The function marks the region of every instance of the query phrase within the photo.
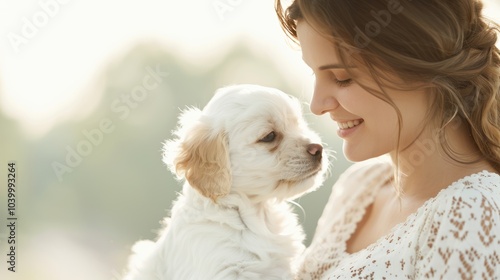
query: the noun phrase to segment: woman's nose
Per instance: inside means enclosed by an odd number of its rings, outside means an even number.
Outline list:
[[[335,89],[322,87],[316,83],[314,90],[312,99],[310,104],[310,108],[311,112],[317,115],[321,115],[336,109],[339,105],[338,101],[334,95]]]

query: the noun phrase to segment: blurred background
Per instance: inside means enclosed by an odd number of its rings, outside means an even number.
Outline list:
[[[350,164],[342,156],[342,144],[336,135],[336,126],[326,117],[317,117],[308,112],[308,104],[313,84],[311,72],[302,61],[299,48],[286,39],[278,24],[271,0],[140,0],[121,1],[115,0],[58,0],[16,1],[0,0],[0,210],[0,279],[73,280],[118,280],[124,271],[131,244],[140,239],[153,239],[177,192],[181,190],[181,183],[176,181],[161,161],[162,142],[171,137],[180,110],[189,106],[203,107],[218,87],[238,83],[254,83],[278,88],[303,100],[306,117],[312,128],[320,134],[328,149],[337,151],[330,177],[323,187],[297,201],[304,209],[296,209],[307,233],[306,243],[310,242],[318,219],[330,193],[332,184]],[[16,200],[16,273],[8,271],[7,172],[10,161],[16,162],[17,173]],[[485,13],[491,18],[500,19],[500,0],[488,0]]]

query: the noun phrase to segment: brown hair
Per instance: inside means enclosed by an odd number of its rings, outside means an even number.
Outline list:
[[[283,29],[291,39],[298,43],[296,29],[298,20],[305,20],[319,32],[333,42],[337,47],[338,55],[342,62],[350,61],[358,64],[368,71],[379,86],[395,86],[402,89],[411,90],[408,85],[426,85],[435,98],[428,117],[439,121],[439,139],[444,151],[457,162],[465,163],[453,151],[444,137],[444,129],[457,115],[467,126],[482,156],[500,173],[500,50],[495,46],[499,26],[483,17],[482,12],[483,4],[478,0],[429,0],[424,4],[419,1],[401,0],[295,0],[285,11],[280,0],[275,0],[275,8]],[[397,112],[401,127],[401,113],[384,91],[368,89],[375,95],[391,104]],[[382,73],[396,73],[405,83],[396,85],[388,76]]]

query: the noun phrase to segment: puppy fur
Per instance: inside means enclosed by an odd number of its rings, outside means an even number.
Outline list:
[[[283,279],[294,279],[295,263],[303,250],[304,233],[288,202],[293,199],[320,186],[324,179],[327,162],[318,136],[309,129],[302,116],[300,103],[294,98],[276,89],[253,85],[237,85],[219,89],[203,110],[191,108],[182,113],[173,140],[167,141],[164,148],[164,160],[172,172],[185,181],[182,192],[174,203],[170,217],[164,220],[165,227],[156,241],[140,241],[135,244],[129,263],[129,271],[123,280],[152,280]]]

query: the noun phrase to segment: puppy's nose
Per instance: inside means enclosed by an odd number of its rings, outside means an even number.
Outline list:
[[[314,144],[308,144],[307,149],[308,153],[310,153],[315,159],[320,160],[321,160],[322,156],[322,153],[323,147],[319,144],[312,143]]]

